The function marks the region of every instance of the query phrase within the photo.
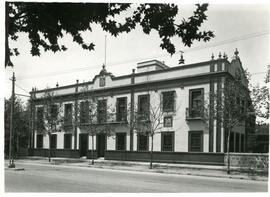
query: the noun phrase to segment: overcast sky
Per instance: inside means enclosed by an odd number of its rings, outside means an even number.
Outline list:
[[[204,23],[202,29],[214,31],[215,38],[206,43],[202,42],[197,42],[190,48],[183,47],[180,39],[173,39],[177,51],[184,51],[185,64],[187,64],[210,60],[212,52],[217,57],[219,52],[224,52],[231,58],[236,47],[238,49],[240,58],[243,64],[243,67],[253,74],[251,83],[255,84],[263,81],[267,67],[270,63],[270,52],[269,48],[270,34],[270,5],[243,5],[220,5],[216,5],[210,4],[207,13],[208,21]],[[68,49],[67,51],[55,53],[50,52],[42,53],[40,57],[32,57],[30,54],[30,45],[26,35],[21,33],[17,42],[11,45],[19,49],[20,56],[11,58],[14,64],[14,68],[6,68],[4,85],[5,89],[5,97],[9,97],[11,90],[11,83],[9,79],[12,75],[12,71],[15,71],[17,80],[16,93],[26,94],[35,86],[39,89],[43,89],[47,87],[55,87],[57,81],[60,86],[65,85],[74,84],[78,78],[80,82],[87,81],[91,81],[95,75],[99,73],[104,62],[105,40],[105,34],[98,25],[93,28],[93,32],[86,32],[83,36],[86,41],[93,42],[96,44],[95,51],[90,52],[82,49],[75,43],[73,43],[70,36],[65,36],[60,42],[65,43]],[[122,34],[116,38],[107,34],[107,70],[117,76],[126,74],[130,74],[132,69],[137,67],[137,62],[155,59],[163,61],[170,67],[178,66],[178,61],[180,57],[179,53],[171,56],[164,51],[159,47],[160,41],[157,32],[153,32],[149,35],[143,34],[139,26],[129,34]],[[191,15],[195,8],[195,5],[179,5],[180,9],[178,20]]]

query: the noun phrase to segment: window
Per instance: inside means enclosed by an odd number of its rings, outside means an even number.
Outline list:
[[[149,101],[150,99],[149,95],[139,95],[138,98],[138,111],[139,119],[148,119],[149,115],[149,114],[150,108],[149,110],[150,105]]]
[[[116,115],[117,121],[126,121],[127,116],[126,112],[127,104],[127,98],[125,97],[121,98],[117,98],[117,117]]]
[[[72,134],[64,134],[64,149],[71,149],[72,141]]]
[[[163,106],[163,110],[167,112],[174,111],[174,106],[175,98],[174,100],[175,95],[175,91],[172,91],[168,92],[163,92],[162,94],[163,102],[162,100]]]
[[[99,79],[99,85],[100,87],[104,87],[106,84],[106,77],[105,76],[101,76]]]
[[[89,102],[87,101],[82,101],[84,102],[80,102],[80,123],[88,123],[89,121]]]
[[[244,150],[245,138],[244,134],[241,134],[241,152],[246,152]]]
[[[43,134],[37,134],[37,143],[36,147],[39,148],[43,148]]]
[[[189,134],[189,146],[188,148],[189,152],[203,152],[203,131],[190,131]]]
[[[164,124],[163,122],[164,126],[165,127],[172,127],[173,125],[173,120],[172,116],[166,116],[168,117],[164,117]]]
[[[203,89],[197,89],[193,90],[190,90],[190,105],[189,116],[194,117],[200,117],[204,114],[202,114],[203,110]]]
[[[50,115],[52,119],[57,119],[58,117],[57,118],[58,114],[58,106],[56,104],[52,104],[54,105],[51,105],[50,110]]]
[[[43,116],[44,112],[44,107],[38,107],[37,110],[37,119],[36,124],[37,130],[43,130],[44,128],[44,120]]]
[[[72,123],[72,105],[71,103],[69,104],[65,104],[64,115],[65,119],[64,117],[64,120],[65,125],[71,125]]]
[[[52,149],[56,149],[57,147],[57,134],[52,134],[51,136],[50,145],[51,150]]]
[[[162,132],[161,135],[161,151],[174,151],[174,132]]]
[[[147,134],[143,133],[138,133],[137,138],[137,150],[140,151],[147,151],[148,149],[149,140],[148,140],[149,138]]]
[[[126,133],[116,133],[116,150],[126,150]]]
[[[98,124],[99,123],[105,123],[107,120],[107,100],[98,100],[97,113]]]

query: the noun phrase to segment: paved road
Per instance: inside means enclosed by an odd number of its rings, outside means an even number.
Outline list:
[[[5,191],[8,192],[267,192],[267,182],[247,180],[243,180],[220,178],[216,178],[182,175],[174,175],[145,172],[136,172],[115,170],[61,166],[57,166],[38,164],[17,164],[17,167],[25,168],[24,171],[5,170]]]

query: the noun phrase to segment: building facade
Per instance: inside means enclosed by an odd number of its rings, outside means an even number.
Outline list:
[[[153,141],[154,161],[183,162],[199,163],[204,161],[210,163],[223,162],[223,155],[226,150],[226,134],[222,122],[215,120],[211,110],[217,103],[222,102],[220,94],[220,100],[212,99],[210,92],[217,92],[224,87],[227,78],[234,78],[237,72],[245,74],[237,52],[230,62],[225,55],[209,61],[186,65],[182,65],[170,68],[160,61],[155,60],[137,63],[137,72],[134,68],[131,74],[117,77],[107,71],[104,65],[100,72],[92,81],[81,83],[77,80],[76,84],[41,90],[33,89],[31,93],[32,124],[31,155],[46,156],[49,146],[52,151],[52,156],[59,157],[92,157],[91,152],[93,148],[94,158],[103,157],[107,159],[134,160],[143,161],[148,159],[151,148],[151,138],[147,129],[139,126],[140,118],[147,116],[152,122],[157,121],[153,126]],[[246,144],[246,125],[238,125],[231,134],[230,143],[231,152],[244,152]],[[45,106],[49,99],[45,94],[49,92],[52,96],[51,111],[57,111],[56,115],[52,117],[54,125],[43,126],[48,123]]]

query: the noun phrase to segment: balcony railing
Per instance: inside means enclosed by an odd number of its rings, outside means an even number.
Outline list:
[[[202,120],[204,116],[203,110],[199,108],[186,108],[186,120]]]

